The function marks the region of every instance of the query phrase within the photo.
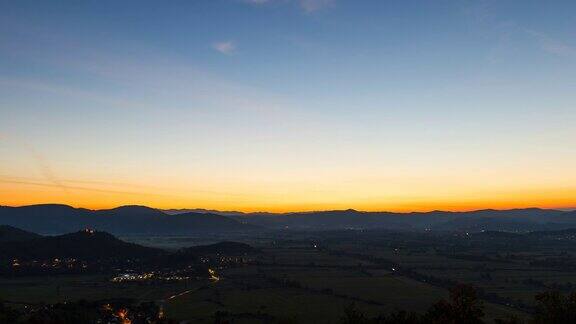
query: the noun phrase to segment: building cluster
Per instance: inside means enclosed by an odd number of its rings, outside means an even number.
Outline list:
[[[250,264],[255,262],[255,258],[248,256],[235,256],[216,254],[216,255],[199,257],[199,259],[202,264],[207,264],[212,265],[218,267],[227,267],[232,266],[245,265]]]
[[[171,271],[167,272],[155,271],[150,272],[136,273],[122,273],[109,280],[114,283],[131,282],[161,281],[167,282],[174,281],[178,281],[187,280],[191,278],[190,276],[182,274],[176,271],[172,272]]]
[[[89,266],[87,262],[73,258],[53,258],[55,259],[41,260],[28,260],[12,259],[9,264],[9,268],[13,271],[41,271],[39,272],[48,271],[63,271],[70,270],[72,271],[79,270],[79,271],[87,269]]]

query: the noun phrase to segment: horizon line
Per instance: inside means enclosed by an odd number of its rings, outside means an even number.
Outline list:
[[[455,210],[443,209],[403,211],[377,210],[362,210],[353,208],[335,209],[325,209],[303,210],[288,211],[282,212],[266,211],[262,210],[258,211],[225,210],[195,207],[196,208],[159,208],[138,204],[125,204],[107,208],[91,208],[78,206],[62,203],[39,203],[35,204],[11,205],[0,204],[0,207],[5,207],[18,208],[36,206],[46,206],[53,205],[70,207],[76,209],[85,209],[94,211],[107,210],[111,210],[124,207],[143,207],[158,210],[163,212],[172,210],[194,212],[194,210],[200,211],[226,213],[255,214],[276,214],[280,215],[285,214],[312,213],[338,211],[352,211],[362,213],[380,213],[403,214],[422,214],[438,212],[451,213],[468,213],[484,211],[503,211],[526,210],[536,209],[541,210],[568,212],[576,211],[576,207],[562,207],[546,208],[535,206],[528,207],[494,208],[482,208],[462,210]]]

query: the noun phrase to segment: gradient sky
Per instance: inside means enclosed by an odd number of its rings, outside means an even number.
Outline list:
[[[365,210],[459,210],[537,206],[561,208],[576,206],[576,1],[411,1],[293,0],[119,1],[43,1],[9,0],[0,2],[0,204],[64,203],[89,208],[105,208],[125,204],[142,204],[160,208],[201,208],[284,211],[353,208]]]

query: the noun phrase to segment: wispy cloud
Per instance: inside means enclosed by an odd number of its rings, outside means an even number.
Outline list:
[[[299,4],[303,11],[307,13],[312,13],[331,6],[334,4],[334,0],[299,0]]]
[[[329,7],[334,4],[335,0],[243,0],[243,2],[252,5],[262,5],[266,4],[277,3],[292,4],[300,8],[303,12],[307,13],[313,13]]]
[[[529,47],[533,49],[540,50],[559,57],[570,58],[576,58],[576,44],[570,44],[565,41],[541,31],[532,29],[521,23],[504,16],[498,15],[496,10],[490,7],[490,1],[472,1],[463,6],[463,13],[478,30],[482,31],[484,37],[491,37],[495,39],[495,46],[489,51],[488,60],[494,61],[498,54],[516,46],[522,42],[528,42]]]
[[[35,147],[20,139],[13,137],[9,137],[5,135],[0,134],[0,140],[5,140],[9,139],[25,150],[31,157],[39,171],[48,182],[53,186],[59,188],[67,194],[69,194],[69,187],[64,184],[59,178],[53,170],[48,160],[40,152],[35,149]]]
[[[271,0],[243,0],[243,2],[254,5],[261,5],[267,3],[271,2],[269,1]]]
[[[236,45],[231,41],[223,41],[221,42],[216,42],[212,44],[212,48],[217,51],[223,54],[228,55],[233,54],[236,50]]]
[[[568,44],[562,41],[553,38],[544,33],[531,30],[525,30],[528,34],[535,38],[539,45],[542,50],[551,54],[563,57],[572,58],[576,58],[576,47]]]
[[[62,180],[63,183],[66,183],[66,189],[85,191],[89,191],[98,193],[119,194],[142,196],[155,196],[160,197],[183,198],[182,196],[164,192],[170,191],[166,188],[151,187],[132,184],[126,184],[103,181],[69,180]],[[24,177],[4,175],[0,174],[0,183],[25,185],[55,188],[62,188],[62,184],[35,178]],[[202,190],[187,189],[188,193],[206,194],[206,193],[224,196],[246,196],[243,194],[222,191]],[[119,187],[119,189],[111,189],[108,187]]]
[[[22,180],[10,178],[6,178],[0,177],[0,183],[18,184],[25,185],[40,186],[44,187],[57,188],[62,188],[61,184],[48,183],[30,180]],[[109,190],[96,188],[92,188],[77,186],[66,186],[67,189],[89,191],[105,193],[120,194],[146,195],[158,195],[156,194],[150,194],[139,192],[132,192],[116,190]]]
[[[72,57],[54,58],[50,63],[51,68],[61,69],[80,76],[85,76],[113,84],[118,88],[146,95],[145,99],[131,95],[123,95],[116,93],[107,93],[95,88],[86,88],[81,85],[67,82],[55,83],[43,78],[9,78],[0,76],[0,86],[8,88],[24,89],[37,93],[47,93],[98,103],[108,107],[117,107],[132,110],[160,111],[166,109],[184,109],[192,114],[220,111],[237,112],[272,113],[292,110],[284,98],[275,93],[269,93],[260,89],[229,81],[221,75],[216,74],[187,62],[158,54],[142,60],[138,60],[117,55],[113,57],[108,55],[94,55],[89,62],[85,60],[76,60]],[[0,139],[5,138],[8,134],[0,134]]]

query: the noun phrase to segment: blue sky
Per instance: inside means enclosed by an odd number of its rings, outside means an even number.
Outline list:
[[[576,22],[574,1],[408,1],[280,0],[224,0],[220,1],[3,1],[0,5],[0,193],[4,190],[5,204],[61,202],[94,207],[126,203],[139,203],[160,206],[283,210],[352,207],[362,209],[460,209],[490,206],[566,206],[576,204],[573,166],[576,162]]]

